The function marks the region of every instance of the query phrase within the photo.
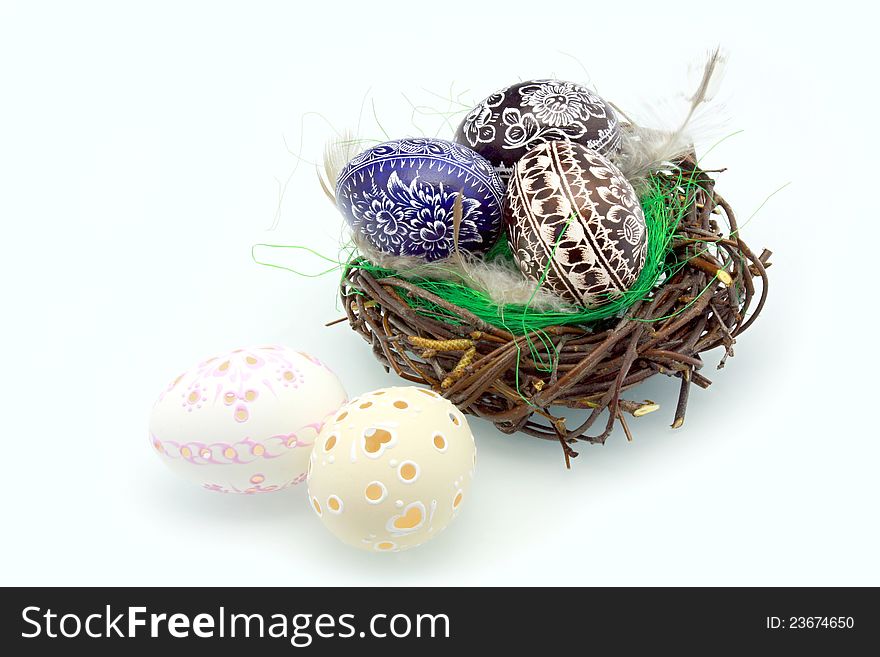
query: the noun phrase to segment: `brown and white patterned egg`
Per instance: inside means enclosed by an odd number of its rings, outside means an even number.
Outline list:
[[[502,181],[506,185],[517,160],[541,143],[560,140],[574,141],[603,155],[615,153],[621,145],[621,131],[618,119],[612,107],[594,91],[577,83],[554,79],[541,79],[520,82],[493,93],[469,112],[462,121],[455,134],[455,141],[476,151],[494,166]]]
[[[528,277],[565,300],[589,308],[597,307],[619,297],[635,283],[644,266],[647,248],[647,230],[644,216],[635,191],[617,167],[600,154],[572,141],[554,141],[536,146],[517,162],[506,194],[504,216],[511,248],[520,270]]]

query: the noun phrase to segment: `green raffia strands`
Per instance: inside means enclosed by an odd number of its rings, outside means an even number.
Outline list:
[[[622,296],[598,308],[575,310],[571,312],[542,312],[525,305],[512,304],[498,305],[484,294],[455,281],[444,281],[408,277],[411,282],[456,306],[467,310],[486,322],[516,335],[523,335],[535,332],[538,340],[550,339],[541,330],[551,326],[570,325],[587,326],[610,318],[624,315],[626,310],[638,301],[650,299],[655,288],[685,264],[671,258],[671,245],[679,224],[693,202],[699,183],[681,172],[678,177],[653,177],[640,201],[647,222],[648,246],[645,265],[635,285]],[[407,303],[421,314],[455,324],[461,323],[459,318],[433,303],[410,295],[403,289],[397,291]],[[376,266],[355,254],[344,267],[344,274],[354,267],[368,271],[377,279],[399,275],[394,271]],[[487,260],[498,258],[513,260],[507,240],[501,239],[487,254]]]

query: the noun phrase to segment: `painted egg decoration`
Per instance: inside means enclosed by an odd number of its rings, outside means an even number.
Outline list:
[[[506,195],[504,212],[509,241],[514,258],[523,274],[566,300],[587,308],[597,307],[619,297],[635,283],[644,265],[647,251],[647,229],[644,215],[635,191],[617,167],[601,155],[573,142],[555,141],[543,144],[528,152],[516,165]]]
[[[464,415],[451,403],[433,391],[414,387],[391,387],[364,394],[344,406],[324,427],[312,451],[308,477],[309,503],[327,528],[345,543],[362,549],[383,552],[394,552],[417,546],[434,537],[455,518],[468,494],[475,467],[476,451],[474,440]]]
[[[304,481],[312,445],[326,418],[334,413],[346,400],[346,394],[338,378],[322,362],[310,355],[279,345],[240,349],[206,360],[177,377],[160,396],[152,410],[149,427],[151,445],[163,462],[180,475],[212,491],[250,494],[276,491]]]
[[[457,195],[462,195],[462,215],[459,229],[458,244],[460,249],[476,253],[485,252],[495,244],[501,232],[501,206],[503,202],[503,185],[489,162],[472,150],[450,141],[430,138],[407,138],[382,143],[359,154],[340,171],[336,183],[337,205],[352,229],[377,250],[394,255],[414,256],[431,262],[448,256],[454,251],[454,207]]]
[[[493,164],[506,185],[509,179],[515,162],[537,145],[553,140],[571,140],[604,155],[616,152],[621,144],[620,125],[613,108],[592,90],[576,83],[552,79],[542,79],[518,83],[490,95],[466,115],[455,134],[455,141],[474,149]]]

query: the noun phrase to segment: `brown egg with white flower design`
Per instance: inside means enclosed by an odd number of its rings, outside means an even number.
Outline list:
[[[515,259],[522,273],[563,299],[582,307],[595,308],[618,298],[635,284],[644,266],[647,249],[647,229],[645,219],[635,191],[617,167],[600,154],[573,142],[555,140],[534,148],[517,162],[507,190],[503,212],[509,240]]]
[[[543,143],[560,140],[574,141],[603,155],[610,155],[620,148],[621,138],[619,121],[612,107],[594,91],[577,83],[553,79],[541,79],[517,83],[490,95],[468,113],[456,131],[455,141],[476,151],[493,165],[504,183],[508,182],[515,163],[531,149]]]

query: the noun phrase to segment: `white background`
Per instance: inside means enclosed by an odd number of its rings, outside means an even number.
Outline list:
[[[0,285],[2,290],[0,575],[3,584],[254,584],[258,585],[523,584],[880,584],[877,510],[880,445],[876,430],[876,264],[876,21],[853,3],[485,2],[390,3],[0,3]],[[395,137],[414,133],[407,98],[441,107],[451,83],[473,101],[512,81],[550,75],[590,82],[618,104],[634,108],[688,90],[688,66],[719,42],[731,55],[721,93],[729,121],[719,136],[742,130],[712,151],[707,164],[728,167],[718,186],[745,220],[777,188],[792,181],[749,222],[743,234],[754,248],[774,249],[771,297],[763,318],[737,342],[736,356],[721,373],[707,357],[710,390],[694,390],[685,427],[669,430],[678,386],[672,379],[652,380],[630,397],[661,402],[661,411],[631,422],[637,440],[629,445],[618,432],[604,448],[584,446],[573,470],[566,472],[558,445],[500,434],[483,421],[472,420],[480,457],[472,495],[458,520],[434,542],[397,556],[360,553],[337,543],[307,506],[304,486],[264,497],[211,494],[175,478],[150,451],[145,431],[151,405],[172,375],[216,351],[254,343],[281,342],[316,354],[338,371],[351,395],[391,383],[360,338],[343,326],[322,327],[337,316],[334,274],[312,280],[252,263],[253,243],[303,244],[333,256],[341,219],[322,195],[309,164],[293,173],[273,232],[280,186],[297,164],[289,149],[313,161],[332,132],[320,114],[338,128],[354,128],[368,90],[386,130]],[[288,253],[286,263],[314,272],[322,263]],[[362,132],[379,138],[368,102]]]

